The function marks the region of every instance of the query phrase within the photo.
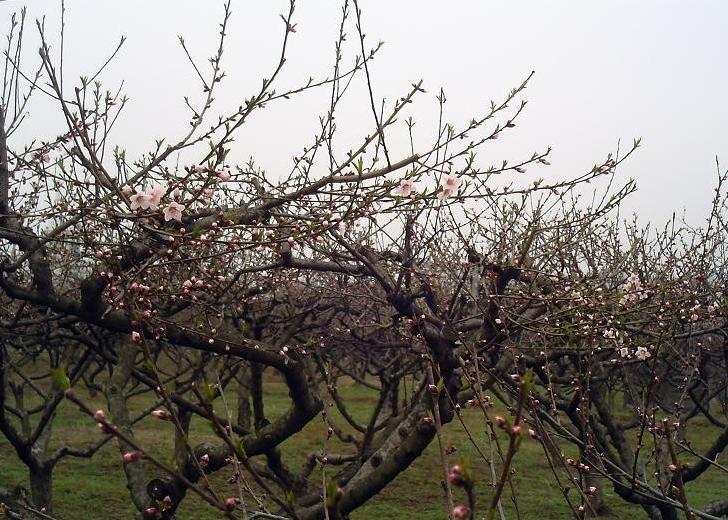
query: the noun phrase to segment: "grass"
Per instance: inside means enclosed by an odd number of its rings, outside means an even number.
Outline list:
[[[63,520],[87,520],[89,513],[103,511],[103,518],[111,520],[132,518],[134,513],[129,497],[117,447],[112,441],[92,459],[64,458],[54,470],[54,513]],[[416,518],[423,520],[446,519],[437,442],[433,442],[422,456],[381,493],[351,515],[354,520],[375,518],[379,520]],[[503,497],[506,518],[541,519],[570,518],[569,509],[549,467],[540,444],[528,439],[515,456],[514,495],[507,487]],[[457,421],[445,427],[445,442],[457,449],[450,462],[468,461],[476,477],[479,505],[487,504],[493,492],[488,485],[489,470],[470,441],[463,425]],[[69,402],[63,402],[54,424],[53,445],[69,444],[79,446],[98,438],[98,432],[91,420],[83,416]],[[318,418],[281,447],[286,462],[294,469],[299,468],[309,452],[322,450],[326,427]],[[171,452],[172,425],[149,418],[138,424],[135,431],[138,440],[152,452],[168,460]],[[687,488],[689,503],[699,507],[722,496],[728,487],[728,475],[712,469]],[[27,472],[6,440],[0,436],[0,487],[28,486]],[[363,420],[371,408],[374,397],[370,390],[353,384],[339,388],[354,416]],[[191,493],[178,510],[178,519],[213,520],[221,516]],[[267,412],[273,419],[288,407],[287,388],[281,383],[272,379],[266,382]],[[484,453],[490,456],[490,445],[484,433],[482,415],[470,410],[463,413],[465,424]],[[605,485],[605,499],[613,511],[611,518],[645,517],[641,509],[623,502]],[[715,436],[715,428],[696,418],[689,425],[695,449],[704,448]],[[192,421],[190,437],[193,443],[215,440],[205,420]],[[221,471],[211,479],[212,486],[223,497],[233,493],[225,481],[230,472]],[[130,403],[134,409],[146,406],[148,397],[142,396]],[[332,418],[340,427],[345,425],[333,408]],[[342,447],[333,442],[328,451],[335,454]],[[456,502],[465,503],[465,497],[456,489]],[[96,404],[101,407],[103,403],[96,397]]]

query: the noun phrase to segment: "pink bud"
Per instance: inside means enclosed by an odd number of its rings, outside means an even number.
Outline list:
[[[137,451],[131,451],[123,454],[123,460],[125,463],[129,463],[134,462],[140,460],[141,456],[141,453]]]
[[[671,464],[668,466],[668,470],[673,473],[677,471],[677,466],[675,464]]]
[[[171,413],[166,410],[160,409],[151,412],[151,415],[161,420],[171,421],[172,417]]]
[[[466,506],[460,505],[453,508],[452,513],[452,517],[456,519],[464,519],[469,517],[470,513],[469,509]]]
[[[432,384],[428,385],[428,391],[433,395],[438,395],[439,391],[436,385]]]
[[[106,417],[105,414],[106,413],[102,410],[97,410],[94,414],[94,419],[98,422],[104,421]]]
[[[461,466],[457,465],[453,465],[450,470],[447,476],[449,482],[456,486],[462,486],[464,483],[463,478],[463,474]]]
[[[225,505],[227,510],[230,511],[234,510],[237,504],[237,500],[234,498],[230,497],[225,500]]]
[[[522,428],[518,425],[515,426],[511,428],[511,433],[515,436],[520,435],[521,429]]]

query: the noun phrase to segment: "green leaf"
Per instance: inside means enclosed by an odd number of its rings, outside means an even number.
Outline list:
[[[341,498],[339,485],[333,478],[327,482],[326,486],[327,502],[327,506],[329,509],[334,508]]]
[[[236,441],[235,446],[235,451],[237,455],[240,459],[245,459],[247,458],[244,446],[242,441],[239,437]]]
[[[71,385],[70,380],[62,367],[58,367],[51,370],[50,373],[52,379],[60,390],[64,390],[69,389]]]

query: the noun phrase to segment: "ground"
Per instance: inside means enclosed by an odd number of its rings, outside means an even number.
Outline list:
[[[133,518],[133,513],[118,451],[114,443],[109,443],[93,460],[66,458],[56,467],[54,481],[55,513],[61,520],[87,520],[90,516],[112,520]],[[352,515],[353,520],[374,518],[378,520],[397,519],[440,520],[446,517],[437,442],[433,442],[423,456],[385,490]],[[514,494],[506,488],[503,502],[506,518],[539,519],[569,518],[569,509],[548,465],[540,444],[529,439],[515,456]],[[483,450],[489,450],[485,437],[482,415],[473,410],[463,412],[465,425],[455,422],[445,427],[446,444],[458,448],[451,461],[468,460],[474,470],[479,504],[486,504],[493,491],[487,485],[489,471],[469,439],[466,429]],[[54,426],[54,443],[64,442],[78,446],[98,438],[98,430],[89,418],[81,415],[69,402],[63,402]],[[326,428],[322,421],[315,420],[302,432],[283,445],[284,459],[295,468],[301,463],[309,452],[321,450]],[[702,478],[687,488],[689,503],[698,507],[723,496],[728,488],[728,475],[711,468]],[[172,424],[149,418],[137,426],[136,435],[143,445],[167,458],[170,450],[166,442],[171,436]],[[19,461],[6,440],[0,436],[0,487],[27,486],[27,470]],[[362,387],[352,384],[341,388],[341,392],[351,403],[351,412],[363,418],[372,405],[372,395]],[[178,514],[179,519],[211,520],[220,518],[219,514],[189,494]],[[271,417],[283,411],[287,405],[286,387],[273,379],[265,382],[269,398],[266,402],[267,410]],[[606,488],[606,501],[613,511],[611,518],[644,518],[641,509],[627,505]],[[714,427],[697,419],[689,425],[695,448],[703,448],[714,436]],[[212,440],[209,425],[200,419],[192,423],[190,436],[193,442]],[[224,482],[225,472],[221,472],[212,482],[219,484],[220,493],[229,488]],[[147,397],[138,397],[133,403],[134,408],[144,406]],[[466,499],[457,490],[456,501],[461,503]],[[159,429],[171,430],[160,436]],[[342,427],[343,421],[334,416]],[[329,452],[337,451],[334,444]]]

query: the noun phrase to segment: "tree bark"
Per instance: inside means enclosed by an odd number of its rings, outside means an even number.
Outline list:
[[[31,492],[31,500],[36,507],[47,512],[51,512],[52,496],[52,474],[53,468],[46,465],[41,465],[38,467],[30,468],[29,476]]]

